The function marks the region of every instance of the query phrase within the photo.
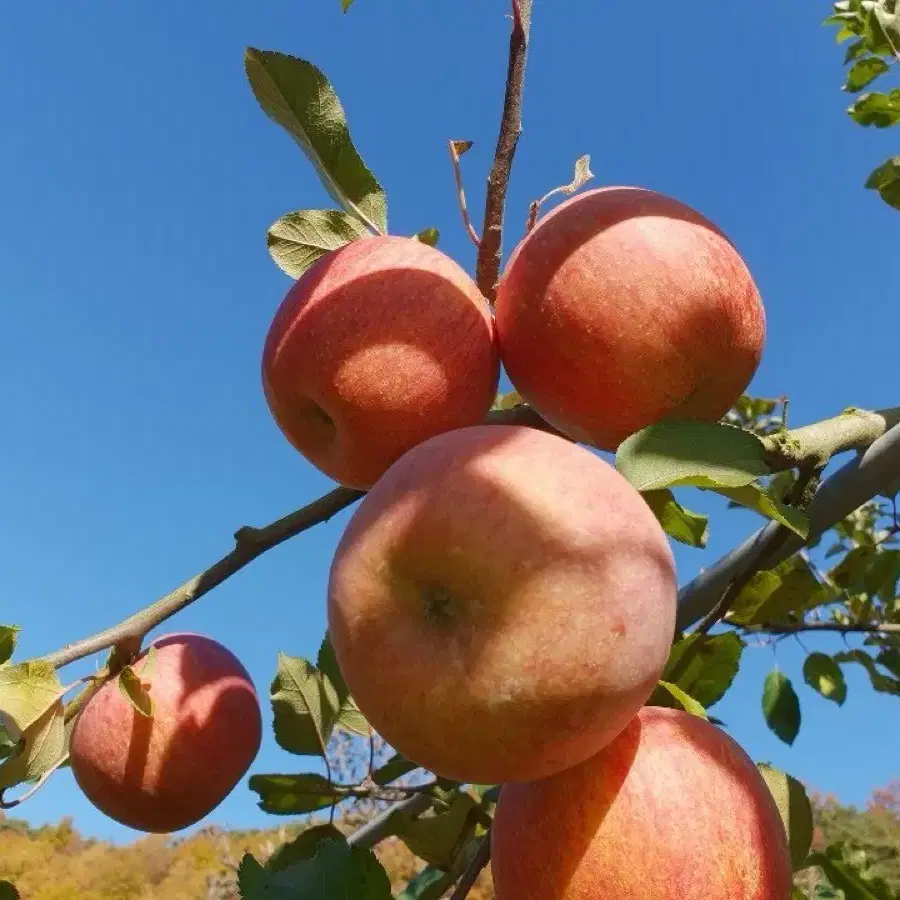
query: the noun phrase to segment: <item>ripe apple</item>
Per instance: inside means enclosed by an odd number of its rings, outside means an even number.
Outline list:
[[[784,828],[770,791],[752,761],[732,738],[707,721],[679,710],[646,707],[613,742],[591,759],[567,771],[532,783],[503,786],[492,829],[492,871],[497,900],[675,900],[789,900],[791,893],[791,862]]]
[[[557,436],[526,427],[482,425],[451,431],[420,444],[395,463],[361,502],[343,534],[332,563],[328,592],[328,627],[341,670],[360,709],[391,746],[440,775],[466,782],[493,783],[542,777],[585,760],[612,739],[638,711],[659,681],[673,638],[676,604],[675,562],[664,534],[644,499],[615,469],[593,452]]]
[[[759,366],[765,338],[765,313],[757,287],[741,256],[723,232],[699,213],[675,199],[638,187],[605,187],[573,197],[546,215],[515,249],[501,279],[496,304],[496,321],[504,367],[517,390],[549,421],[573,438],[612,451],[630,434],[666,418],[716,420],[726,413],[745,389]]]
[[[124,825],[147,832],[166,833],[186,828],[211,812],[231,792],[252,763],[260,747],[262,722],[258,697],[247,670],[229,650],[210,638],[188,632],[163,636],[151,643],[155,653],[145,650],[131,667],[145,685],[154,706],[151,718],[139,713],[114,679],[105,683],[83,708],[76,721],[70,743],[70,763],[78,786],[100,811]]]
[[[449,256],[412,238],[390,236],[357,239],[319,259],[291,288],[274,318],[265,343],[262,366],[265,395],[274,418],[291,444],[324,473],[349,487],[368,488],[405,451],[435,434],[483,421],[495,398],[499,375],[499,352],[489,306],[468,274]]]

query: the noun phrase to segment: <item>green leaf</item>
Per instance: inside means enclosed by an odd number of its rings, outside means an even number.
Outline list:
[[[288,131],[311,161],[329,194],[348,212],[369,227],[383,233],[387,232],[386,198],[383,190],[360,156],[352,142],[343,108],[333,88],[323,73],[308,61],[277,52],[248,48],[245,54],[245,69],[256,99],[267,115]]]
[[[524,398],[516,391],[514,390],[506,394],[498,394],[491,408],[494,411],[510,409],[514,408],[525,403]]]
[[[453,873],[445,871],[435,866],[426,866],[421,872],[412,879],[398,896],[397,900],[438,900],[444,895],[448,888],[454,884],[455,880]]]
[[[659,685],[669,692],[686,712],[704,719],[708,719],[706,711],[702,705],[676,685],[665,681],[660,681]]]
[[[727,617],[728,622],[743,625],[766,624],[788,624],[801,619],[804,614],[810,610],[833,603],[838,597],[837,591],[819,581],[801,554],[796,554],[773,569],[756,573],[738,595]]]
[[[141,715],[149,718],[153,716],[153,700],[141,677],[137,674],[131,666],[124,666],[116,680],[121,692],[137,711]]]
[[[824,853],[812,853],[808,858],[808,865],[820,867],[833,886],[844,893],[845,900],[895,900],[894,896],[883,881],[877,878],[867,878],[861,871],[846,860],[842,842],[829,846]]]
[[[5,881],[0,881],[0,900],[20,900],[20,894],[11,882]]]
[[[350,845],[344,840],[327,840],[319,843],[314,857],[303,860],[278,872],[269,872],[249,854],[243,859],[238,871],[238,884],[242,900],[352,900],[391,900],[390,881],[384,869],[371,851]]]
[[[278,669],[270,689],[271,703],[274,715],[274,734],[279,746],[291,753],[302,755],[324,755],[340,703],[334,685],[307,660],[279,653]]]
[[[799,509],[785,505],[767,488],[758,484],[750,484],[732,488],[725,487],[715,488],[715,492],[720,494],[743,506],[753,510],[784,525],[805,540],[809,533],[809,522],[807,516]]]
[[[847,92],[856,93],[862,90],[870,84],[878,77],[889,70],[888,64],[878,56],[870,56],[856,62],[849,71],[844,88]]]
[[[313,773],[293,775],[271,774],[252,775],[249,780],[250,789],[260,795],[259,806],[265,812],[277,815],[299,815],[330,807],[347,797],[347,793],[337,789],[323,776]]]
[[[320,842],[326,840],[343,840],[344,836],[333,824],[323,824],[313,826],[300,833],[297,837],[279,847],[266,863],[266,868],[270,871],[276,872],[281,871],[302,860],[313,858]]]
[[[787,744],[793,744],[799,731],[801,719],[799,701],[790,680],[776,668],[765,678],[762,700],[762,708],[767,724],[774,734]]]
[[[18,735],[9,728],[10,720],[19,732],[24,731],[47,711],[63,694],[63,688],[52,666],[40,660],[30,660],[17,664],[6,663],[0,666],[0,710],[4,715],[4,723],[7,730],[15,739]]]
[[[847,691],[846,683],[842,671],[830,656],[820,652],[815,652],[808,655],[804,663],[803,672],[806,683],[824,697],[833,701],[838,705],[843,705],[846,699]]]
[[[848,109],[848,114],[858,123],[866,127],[887,128],[900,122],[900,89],[895,89],[888,93],[875,92],[862,94]]]
[[[744,646],[739,636],[732,631],[713,636],[693,634],[676,642],[673,647],[663,675],[663,681],[674,683],[706,709],[721,700],[733,682],[738,670]],[[664,689],[657,688],[648,705],[671,706],[670,697]],[[690,653],[690,662],[675,682],[673,676],[683,668],[682,661],[685,653]]]
[[[439,241],[440,237],[440,232],[437,228],[429,227],[418,232],[414,235],[414,239],[431,247],[435,247]]]
[[[395,814],[395,833],[404,842],[414,855],[435,866],[449,870],[459,849],[474,829],[476,822],[471,814],[477,803],[468,793],[459,792],[454,797],[448,810],[414,817],[402,812]]]
[[[0,626],[0,665],[6,663],[10,658],[14,652],[20,630],[18,626]]]
[[[795,778],[767,764],[756,765],[776,802],[788,838],[793,869],[797,871],[805,867],[807,857],[812,843],[813,831],[813,819],[811,805],[803,785]]]
[[[865,42],[862,40],[857,40],[850,44],[847,48],[844,61],[845,65],[848,64],[868,52]]]
[[[353,4],[354,0],[341,0],[342,12],[346,13]]]
[[[64,721],[64,708],[61,700],[57,700],[23,730],[15,752],[0,763],[0,791],[20,783],[37,779],[53,768],[66,753],[66,735]]]
[[[326,632],[318,654],[317,665],[320,671],[334,686],[339,703],[335,718],[335,726],[362,736],[368,736],[370,732],[369,724],[358,708],[350,693],[342,674],[328,633]]]
[[[353,241],[368,236],[366,228],[358,219],[338,210],[301,210],[283,215],[267,230],[267,250],[280,269],[296,280],[317,261],[326,255]]]
[[[654,513],[664,531],[675,540],[690,546],[702,548],[706,546],[708,538],[708,517],[691,512],[679,504],[670,490],[645,491],[642,495]]]
[[[372,772],[371,779],[376,785],[384,786],[409,773],[421,767],[418,764],[399,753],[397,753],[384,764]]]
[[[739,487],[752,483],[757,477],[768,473],[763,444],[758,437],[741,429],[718,423],[679,420],[660,422],[632,435],[621,444],[616,455],[616,468],[640,491],[659,490],[680,485],[691,485],[708,488]]]
[[[900,156],[894,156],[878,167],[871,173],[865,184],[866,188],[879,191],[884,201],[895,208],[900,209]]]
[[[900,696],[900,680],[884,674],[878,670],[876,660],[860,648],[855,650],[844,651],[834,655],[833,658],[836,663],[847,663],[852,662],[863,666],[868,674],[873,688],[878,692]]]

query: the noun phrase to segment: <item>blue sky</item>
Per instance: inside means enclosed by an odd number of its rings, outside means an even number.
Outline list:
[[[247,45],[305,56],[327,72],[345,105],[359,150],[388,191],[391,231],[408,234],[430,225],[442,229],[441,247],[471,269],[474,252],[460,225],[445,142],[449,137],[477,142],[464,161],[470,207],[478,210],[496,133],[508,32],[503,1],[361,0],[343,17],[337,0],[279,0],[256,4],[65,4],[34,0],[6,8],[0,59],[0,190],[4,212],[0,245],[0,415],[4,428],[0,494],[0,620],[23,626],[19,657],[39,654],[110,624],[168,591],[228,550],[234,529],[275,519],[331,487],[282,439],[265,406],[259,378],[260,353],[270,318],[290,284],[265,253],[264,229],[286,211],[329,204],[310,167],[292,142],[259,111],[245,81],[241,56]],[[865,132],[845,116],[840,51],[821,24],[828,3],[692,4],[690,17],[673,15],[670,3],[644,3],[640,17],[628,4],[536,0],[524,130],[510,197],[508,252],[534,198],[569,179],[575,158],[590,152],[597,183],[633,183],[665,191],[703,211],[728,232],[744,253],[766,300],[770,337],[752,392],[789,395],[795,425],[848,407],[896,405],[896,253],[900,216],[861,186],[868,172],[896,149],[896,135]],[[768,734],[760,712],[760,683],[773,662],[771,650],[747,650],[737,687],[716,710],[748,751],[854,803],[899,773],[900,701],[872,694],[864,677],[851,672],[849,699],[839,710],[802,685],[800,649],[785,641],[777,661],[794,679],[803,704],[804,728],[792,749]],[[265,699],[278,651],[314,655],[325,626],[324,594],[330,557],[346,519],[346,514],[255,562],[162,630],[200,630],[226,643],[245,661]],[[82,832],[122,840],[135,836],[89,807],[64,771],[21,810],[35,824],[72,814]],[[718,515],[708,551],[677,551],[683,583],[758,524],[750,513]],[[209,819],[232,827],[271,824],[243,784]],[[306,762],[281,753],[269,733],[253,771],[301,771]],[[93,660],[66,670],[74,676],[90,670]]]

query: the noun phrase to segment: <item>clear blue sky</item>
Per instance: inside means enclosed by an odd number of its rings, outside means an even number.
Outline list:
[[[0,193],[4,211],[0,244],[0,417],[4,431],[0,492],[0,621],[23,625],[19,657],[39,654],[110,624],[166,592],[225,552],[238,525],[266,523],[331,487],[288,446],[269,417],[260,386],[259,359],[268,323],[290,282],[266,256],[264,229],[286,210],[325,205],[324,193],[297,147],[259,111],[245,81],[241,56],[247,44],[302,55],[326,70],[343,100],[357,145],[388,191],[391,229],[407,235],[432,224],[443,231],[441,247],[471,268],[474,253],[459,224],[446,139],[476,140],[465,162],[470,207],[477,210],[496,132],[508,31],[503,0],[361,0],[343,17],[337,0],[275,0],[265,3],[56,3],[35,0],[6,7],[0,46]],[[831,4],[765,1],[741,5],[702,0],[681,17],[661,2],[641,6],[537,0],[524,128],[509,207],[512,236],[520,230],[529,201],[569,178],[574,159],[589,152],[598,183],[635,183],[670,193],[704,211],[735,239],[758,280],[768,308],[769,341],[753,392],[790,395],[795,425],[846,407],[896,405],[897,255],[900,216],[860,186],[870,169],[896,149],[897,134],[866,132],[845,116],[840,51],[820,23]],[[872,788],[899,774],[900,702],[875,695],[855,672],[845,708],[830,706],[801,683],[799,651],[785,642],[778,660],[796,682],[806,722],[793,749],[779,743],[763,726],[759,698],[771,651],[747,650],[737,688],[716,710],[755,758],[769,760],[848,801],[862,803]],[[248,666],[265,701],[278,650],[313,655],[325,628],[324,596],[329,560],[346,515],[266,555],[178,618],[174,628],[204,631],[232,647]],[[92,810],[64,771],[23,809],[35,824],[70,814],[87,834],[127,839],[134,835]],[[709,552],[677,552],[683,582],[758,524],[750,513],[730,513],[715,520]],[[243,784],[210,820],[233,826],[271,824]],[[300,771],[306,762],[280,752],[269,733],[253,771]],[[71,668],[73,678],[96,662]]]

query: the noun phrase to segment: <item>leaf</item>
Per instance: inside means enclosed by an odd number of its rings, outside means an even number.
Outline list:
[[[5,717],[4,721],[9,732],[9,719],[21,733],[45,713],[63,694],[64,690],[52,666],[40,660],[31,660],[18,664],[0,664],[0,709]],[[12,737],[17,738],[16,733],[10,732]]]
[[[870,56],[856,62],[849,71],[844,88],[847,92],[856,93],[862,90],[870,84],[878,77],[889,70],[888,64],[878,56]]]
[[[371,779],[376,785],[384,786],[409,773],[421,767],[418,764],[399,753],[397,753],[384,764],[372,772]]]
[[[238,871],[238,884],[243,900],[352,900],[391,900],[390,881],[384,869],[370,850],[350,845],[344,840],[326,840],[319,843],[314,857],[303,860],[278,872],[267,871],[250,855],[245,856]]]
[[[834,655],[833,658],[836,663],[845,663],[852,662],[862,665],[867,671],[873,688],[878,692],[900,696],[900,680],[884,674],[878,670],[876,661],[871,656],[861,649],[844,651]]]
[[[804,663],[803,672],[806,683],[824,697],[831,700],[840,706],[845,702],[847,693],[846,681],[840,668],[829,655],[819,652],[815,652],[808,655]]]
[[[793,869],[797,871],[805,867],[813,836],[813,819],[811,805],[803,785],[795,778],[767,764],[758,764],[757,767],[774,798],[788,838]]]
[[[881,879],[867,878],[844,858],[843,843],[829,845],[824,853],[811,853],[807,860],[809,865],[820,867],[833,886],[844,893],[845,900],[895,900],[894,896]]]
[[[368,235],[366,228],[358,219],[338,210],[301,210],[283,215],[267,230],[267,250],[280,269],[296,280],[321,258],[347,244]]]
[[[37,779],[52,769],[66,753],[66,738],[64,720],[64,709],[61,699],[48,707],[40,717],[33,721],[23,730],[15,753],[6,758],[0,765],[0,791],[20,783]]]
[[[458,792],[454,797],[448,810],[439,813],[414,817],[402,812],[396,814],[395,834],[404,842],[414,855],[439,868],[449,869],[461,845],[471,833],[476,823],[471,814],[476,805],[474,800],[468,793]]]
[[[839,597],[834,589],[819,582],[802,555],[796,554],[774,568],[756,573],[739,593],[727,617],[728,622],[743,625],[766,624],[786,624],[800,620],[807,611],[833,603]]]
[[[259,806],[263,811],[277,815],[299,815],[330,807],[346,798],[348,794],[335,788],[326,778],[315,773],[293,775],[275,774],[261,774],[251,776],[249,780],[250,789],[260,795]]]
[[[414,239],[431,247],[435,247],[439,241],[440,237],[440,231],[434,227],[429,227],[418,232],[414,235]]]
[[[14,652],[20,630],[18,626],[0,626],[0,665],[6,663],[10,658]]]
[[[900,156],[894,156],[878,167],[871,173],[865,184],[866,188],[879,191],[885,202],[894,207],[900,209]],[[888,492],[885,496],[892,497],[896,491]]]
[[[645,491],[642,496],[648,504],[665,532],[674,539],[690,546],[702,548],[706,546],[708,538],[708,517],[691,512],[679,504],[670,490]]]
[[[758,477],[768,473],[763,442],[753,434],[731,426],[715,423],[679,420],[661,422],[644,429],[626,439],[620,446],[616,455],[616,468],[641,492],[682,485],[691,485],[710,488],[743,486],[751,483]]]
[[[124,666],[116,680],[121,692],[137,711],[141,715],[150,719],[153,715],[153,701],[148,689],[142,679],[131,666]]]
[[[866,127],[887,128],[900,122],[900,89],[895,89],[888,93],[873,92],[861,95],[848,109],[848,113],[857,123]]]
[[[790,680],[776,668],[765,678],[762,700],[762,708],[767,724],[774,734],[787,744],[793,744],[799,731],[801,719],[799,701]]]
[[[343,108],[333,88],[323,73],[309,61],[272,51],[263,51],[250,47],[245,54],[245,69],[256,99],[266,114],[288,131],[311,161],[329,194],[348,212],[379,233],[387,233],[386,197],[383,190],[360,156],[352,142]]]
[[[673,647],[663,675],[663,680],[674,683],[707,710],[723,697],[732,684],[737,673],[744,646],[739,636],[732,631],[713,636],[693,634],[676,642]],[[649,704],[672,706],[665,692],[657,688]],[[683,668],[682,660],[685,653],[691,653],[690,661],[675,683],[673,675]]]
[[[438,900],[444,895],[448,888],[454,884],[455,880],[453,873],[445,871],[435,866],[427,866],[410,881],[402,892],[398,895],[397,900]]]
[[[354,0],[341,0],[342,12],[346,13],[353,4]]]
[[[269,871],[278,872],[302,860],[314,857],[319,843],[324,840],[343,840],[344,836],[333,824],[320,824],[308,828],[292,840],[279,847],[266,863],[266,867]]]
[[[676,685],[665,681],[660,681],[659,684],[672,695],[686,712],[704,719],[708,719],[706,711],[702,705]]]
[[[758,484],[749,484],[734,488],[715,488],[715,492],[720,494],[743,506],[756,511],[765,516],[778,522],[791,530],[805,540],[809,533],[809,521],[804,512],[799,509],[784,504],[765,487]]]
[[[336,716],[335,726],[362,736],[369,736],[370,732],[369,724],[358,708],[350,693],[342,674],[329,636],[326,632],[318,654],[317,665],[322,674],[329,679],[334,686],[340,704]]]
[[[20,894],[11,882],[5,881],[0,881],[0,900],[20,900]]]

